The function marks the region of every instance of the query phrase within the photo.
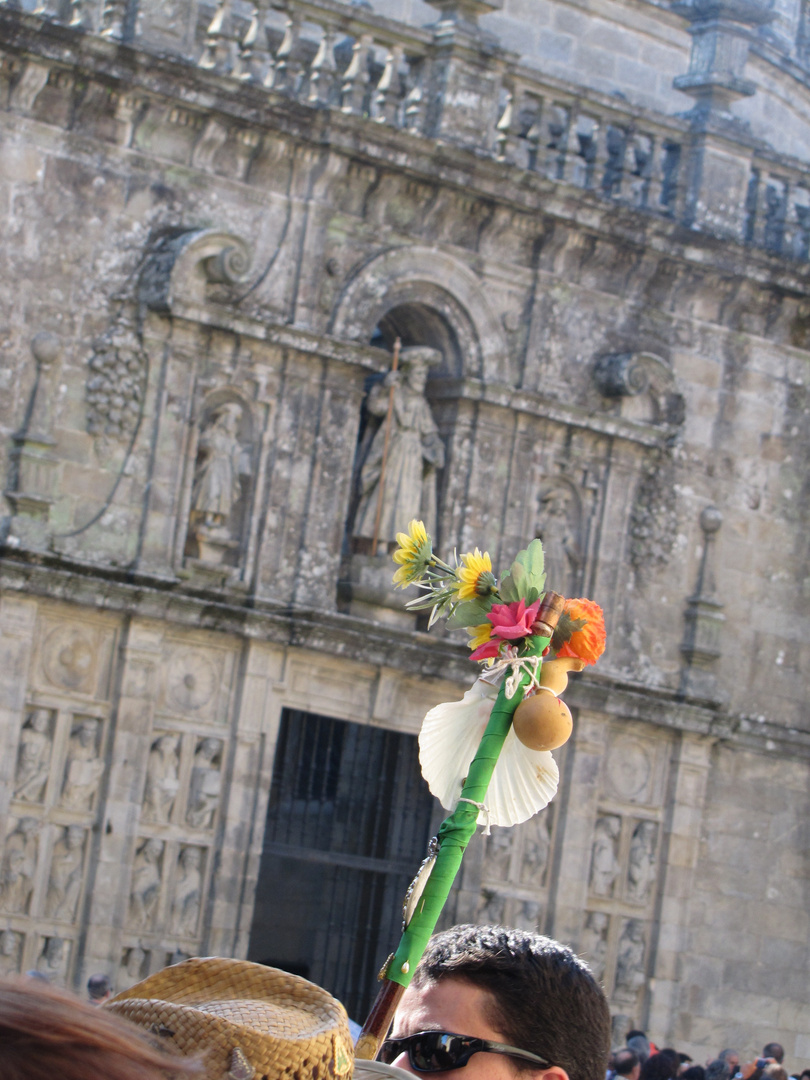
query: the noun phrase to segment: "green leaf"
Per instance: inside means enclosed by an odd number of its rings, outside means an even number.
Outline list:
[[[545,581],[543,544],[539,539],[535,539],[523,550],[518,553],[507,575],[503,579],[499,591],[504,601],[510,603],[523,599],[528,603],[534,602],[544,590]]]
[[[447,619],[447,628],[452,629],[481,625],[487,621],[486,616],[492,606],[492,600],[488,598],[476,598],[471,600],[460,602],[454,609]]]

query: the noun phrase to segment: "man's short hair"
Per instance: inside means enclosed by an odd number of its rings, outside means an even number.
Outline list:
[[[493,1005],[487,1019],[507,1043],[529,1051],[566,1070],[570,1080],[603,1080],[610,1050],[611,1016],[605,995],[585,963],[568,947],[537,933],[498,926],[459,925],[432,937],[412,980],[416,987],[448,977],[461,979],[488,992]],[[532,1065],[514,1060],[520,1071],[532,1071]]]
[[[112,985],[110,977],[105,974],[94,974],[89,977],[87,984],[87,990],[89,998],[93,1000],[101,1000],[107,997],[112,991]]]
[[[764,1057],[773,1057],[778,1063],[782,1063],[784,1056],[784,1049],[782,1045],[776,1042],[770,1042],[763,1048],[762,1055]]]
[[[629,1076],[640,1063],[639,1055],[633,1050],[629,1048],[624,1048],[617,1051],[614,1056],[614,1070],[617,1075],[624,1076]]]

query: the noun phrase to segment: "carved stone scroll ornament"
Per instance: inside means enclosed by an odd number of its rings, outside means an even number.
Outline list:
[[[41,802],[49,772],[52,748],[52,728],[53,714],[51,710],[40,708],[35,708],[31,710],[20,734],[17,765],[14,782],[14,797],[24,801],[35,803]]]
[[[20,946],[20,935],[9,929],[5,929],[0,934],[0,977],[6,977],[19,972]]]
[[[588,965],[597,981],[601,981],[604,976],[607,951],[607,934],[609,923],[609,916],[603,912],[590,912],[587,917],[581,941],[580,954]]]
[[[75,918],[78,900],[81,892],[83,876],[85,830],[79,825],[70,825],[64,829],[63,834],[54,847],[46,899],[46,916],[71,923]]]
[[[412,518],[423,520],[428,530],[436,526],[436,471],[444,466],[445,452],[425,392],[429,367],[441,363],[442,355],[440,350],[419,346],[402,349],[399,371],[388,374],[383,381],[372,388],[366,402],[368,412],[382,421],[371,442],[360,470],[359,501],[353,532],[356,550],[361,551],[364,543],[369,552],[375,533],[379,509],[378,542],[387,545],[395,541],[397,532]],[[380,495],[383,456],[386,446],[386,432],[388,432],[385,474]],[[386,420],[391,398],[392,404],[390,426]]]
[[[40,822],[34,817],[26,817],[21,819],[6,840],[0,871],[0,911],[12,914],[27,914],[34,881],[34,873],[36,868]]]
[[[145,789],[143,819],[164,824],[169,822],[179,786],[178,774],[179,770],[179,739],[173,736],[165,735],[157,739],[152,745],[149,756]]]
[[[613,815],[608,815],[598,819],[595,826],[592,854],[590,885],[592,893],[598,896],[607,897],[612,895],[614,883],[620,869],[617,853],[617,845],[621,824],[620,817]]]
[[[164,844],[160,839],[152,838],[144,842],[134,859],[130,894],[129,913],[130,924],[138,929],[146,930],[152,928],[156,914],[162,883],[162,863]]]
[[[635,996],[645,982],[644,966],[646,947],[644,925],[641,919],[628,919],[619,939],[616,970],[616,991],[627,996]]]
[[[97,789],[105,765],[99,754],[100,723],[96,719],[84,718],[74,729],[69,741],[61,803],[63,807],[79,810],[88,809]]]
[[[188,824],[194,828],[207,829],[211,827],[219,803],[221,779],[220,768],[223,745],[222,740],[209,737],[202,740],[195,751],[186,819]]]
[[[679,425],[683,422],[685,405],[683,396],[676,392],[674,377],[670,366],[662,359],[650,353],[641,352],[606,355],[598,359],[593,370],[593,378],[599,390],[607,398],[646,398],[648,402],[647,414],[633,418],[642,419],[655,424]]]
[[[184,847],[180,854],[179,861],[179,874],[172,911],[172,927],[180,936],[191,937],[196,935],[200,915],[202,892],[202,850],[196,847]]]

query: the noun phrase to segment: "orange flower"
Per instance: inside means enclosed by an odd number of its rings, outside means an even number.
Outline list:
[[[585,664],[595,664],[604,651],[606,643],[606,634],[603,611],[599,605],[586,598],[566,599],[563,615],[573,622],[585,622],[582,627],[573,631],[568,640],[563,643],[556,654],[558,658],[577,658],[583,660]]]

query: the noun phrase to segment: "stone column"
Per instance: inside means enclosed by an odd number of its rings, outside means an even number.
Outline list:
[[[685,662],[681,678],[681,690],[685,695],[721,701],[723,696],[717,684],[714,668],[721,655],[720,644],[720,634],[725,617],[722,613],[723,603],[717,598],[714,574],[714,541],[723,520],[721,512],[716,507],[707,507],[702,512],[700,522],[704,540],[702,557],[695,592],[687,602],[685,635],[681,649]]]
[[[58,460],[53,451],[56,443],[52,436],[55,373],[61,350],[61,341],[56,335],[43,330],[33,338],[29,345],[38,369],[22,429],[14,438],[11,477],[6,496],[12,507],[14,514],[8,527],[9,543],[28,547],[44,547],[47,541],[50,510],[56,492]]]

